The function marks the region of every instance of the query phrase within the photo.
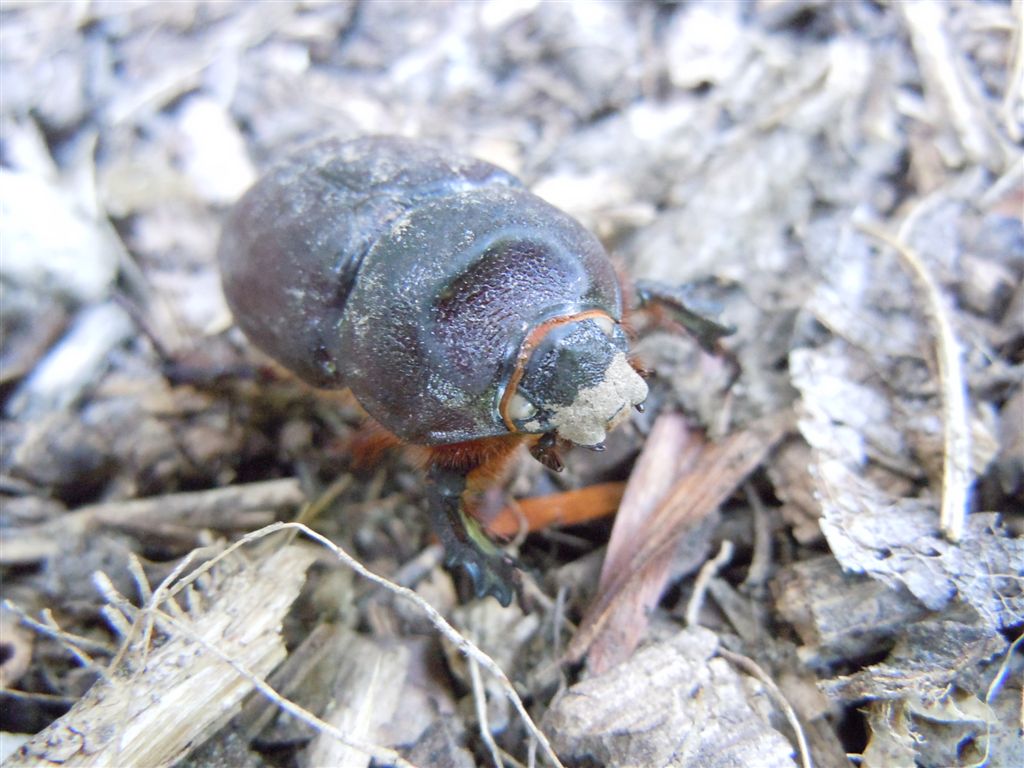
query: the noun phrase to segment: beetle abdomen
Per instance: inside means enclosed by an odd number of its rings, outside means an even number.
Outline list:
[[[513,176],[487,163],[453,155],[418,141],[380,137],[347,142],[332,140],[318,144],[271,170],[238,204],[226,224],[219,251],[226,296],[240,326],[255,344],[314,386],[349,387],[373,417],[404,440],[426,444],[455,443],[509,432],[508,420],[499,412],[499,402],[529,331],[553,318],[595,311],[617,322],[621,317],[621,294],[615,273],[599,242],[574,220],[525,190]]]
[[[479,185],[518,185],[516,178],[485,162],[449,156],[433,148],[397,138],[379,137],[352,141],[328,140],[312,146],[274,167],[234,207],[224,227],[219,250],[224,290],[236,319],[249,338],[262,349],[311,384],[323,387],[345,387],[345,374],[332,353],[345,304],[364,255],[397,218],[424,199]]]

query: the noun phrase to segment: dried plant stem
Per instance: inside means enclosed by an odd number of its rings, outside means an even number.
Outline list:
[[[770,676],[752,659],[719,646],[717,650],[718,654],[760,681],[766,688],[771,696],[782,709],[789,723],[795,734],[801,756],[801,761],[803,768],[813,768],[809,747],[806,737],[795,711]]]
[[[488,749],[496,768],[502,768],[503,764],[502,758],[497,745],[494,740],[490,730],[486,704],[486,693],[479,670],[479,666],[473,659],[469,659],[468,664],[474,698],[475,708],[479,726],[481,738]]]
[[[962,538],[966,522],[968,498],[971,484],[971,435],[968,413],[966,384],[960,357],[960,346],[954,333],[949,310],[938,283],[917,253],[899,238],[870,222],[858,221],[857,226],[863,231],[893,249],[908,268],[924,295],[928,312],[935,329],[937,363],[942,406],[944,435],[944,452],[940,525],[945,536],[955,543]]]
[[[545,734],[535,724],[514,687],[501,668],[494,660],[461,634],[429,603],[410,589],[395,584],[368,569],[331,540],[300,523],[279,522],[269,525],[242,538],[234,546],[240,546],[283,530],[295,530],[330,550],[338,559],[362,577],[410,601],[420,608],[442,635],[454,645],[469,659],[477,663],[495,677],[516,709],[529,733],[540,745],[549,762],[557,768],[564,768]]]
[[[91,649],[94,653],[111,654],[113,649],[105,645],[80,636],[69,633],[61,629],[48,609],[42,612],[43,620],[37,620],[28,615],[20,606],[9,600],[4,600],[2,605],[16,615],[23,624],[41,635],[49,637],[56,641],[77,659],[82,666],[97,672],[101,675],[105,675],[105,667],[94,660],[86,648]]]
[[[743,587],[749,589],[761,588],[768,580],[772,557],[771,527],[766,507],[751,482],[747,481],[743,486],[744,494],[751,509],[753,520],[754,542],[753,553],[746,578],[743,583]]]
[[[1020,142],[1024,137],[1024,126],[1019,119],[1020,110],[1024,107],[1024,1],[1014,0],[1012,11],[1015,22],[1012,26],[1012,63],[1009,69],[1010,75],[1007,79],[1007,87],[1000,109],[1006,132],[1014,142]]]
[[[329,734],[343,744],[364,753],[379,762],[401,768],[416,768],[416,766],[403,758],[397,751],[355,740],[331,724],[318,717],[313,713],[279,694],[260,676],[253,673],[247,668],[193,631],[188,624],[180,621],[166,613],[158,612],[157,616],[160,623],[170,627],[175,632],[197,643],[234,669],[237,673],[251,683],[255,689],[282,710],[322,732]]]
[[[202,550],[194,550],[178,562],[144,604],[155,609],[164,601],[188,567],[203,555]],[[125,634],[120,649],[110,665],[111,670],[119,667],[132,646],[138,632],[142,631],[141,649],[149,649],[153,628],[153,620],[148,607],[143,607],[146,615],[142,623],[133,620],[129,632]],[[94,580],[107,601],[119,609],[125,606],[129,609],[133,608],[127,600],[119,600],[108,580],[99,578]],[[209,568],[222,557],[219,556],[208,562]],[[133,678],[141,673],[137,671]]]
[[[687,626],[699,626],[699,614],[704,601],[708,585],[712,577],[731,560],[733,553],[733,545],[731,541],[724,540],[717,555],[702,566],[695,581],[694,590],[686,609],[685,620]]]

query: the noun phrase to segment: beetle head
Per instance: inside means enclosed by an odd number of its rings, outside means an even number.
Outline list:
[[[558,437],[583,446],[594,446],[603,442],[607,432],[628,416],[629,409],[643,402],[647,395],[647,386],[627,360],[627,340],[620,326],[609,316],[600,312],[586,312],[574,317],[552,321],[539,326],[528,340],[501,406],[502,415],[507,425],[517,431],[533,433],[556,433]]]

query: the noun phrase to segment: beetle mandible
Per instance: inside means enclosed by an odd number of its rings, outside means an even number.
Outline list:
[[[371,417],[405,443],[430,447],[430,507],[450,565],[465,568],[479,596],[490,594],[507,606],[519,574],[510,558],[489,541],[467,511],[468,497],[493,465],[504,460],[524,441],[546,465],[559,469],[556,444],[569,443],[601,449],[605,434],[645,400],[648,386],[630,363],[627,337],[622,327],[623,295],[615,269],[598,240],[574,219],[526,190],[519,180],[496,166],[418,141],[394,137],[372,137],[349,141],[327,139],[274,166],[230,211],[218,246],[223,288],[238,325],[255,345],[314,387],[348,388]]]

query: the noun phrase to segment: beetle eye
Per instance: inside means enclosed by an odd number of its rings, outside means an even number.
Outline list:
[[[534,416],[537,412],[537,407],[521,395],[516,392],[509,400],[506,410],[508,417],[516,421],[520,421]]]
[[[601,316],[593,317],[592,319],[605,334],[610,337],[614,336],[615,323],[609,316]]]

